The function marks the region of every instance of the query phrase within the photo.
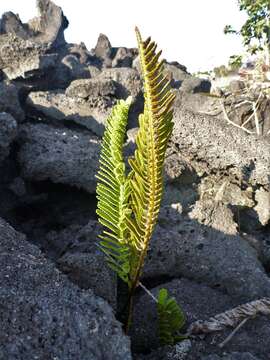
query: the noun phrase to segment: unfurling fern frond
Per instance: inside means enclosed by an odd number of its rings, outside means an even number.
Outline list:
[[[129,283],[130,263],[130,248],[128,242],[128,230],[126,222],[126,218],[130,212],[129,202],[130,186],[125,173],[125,164],[123,158],[123,146],[126,129],[129,108],[131,103],[131,97],[125,101],[121,100],[115,105],[107,121],[107,126],[103,138],[100,157],[100,167],[96,177],[99,181],[96,189],[98,204],[97,214],[100,222],[105,228],[101,236],[100,247],[105,254],[109,265],[125,282]]]
[[[157,302],[158,315],[159,327],[159,337],[161,344],[166,345],[172,345],[186,338],[178,333],[185,324],[185,317],[183,312],[173,297],[169,298],[167,289],[161,289],[159,292]]]
[[[145,41],[142,40],[139,30],[136,29],[141,65],[142,76],[144,80],[144,100],[145,98],[144,113],[139,116],[139,130],[136,139],[136,143],[137,147],[134,158],[129,160],[130,165],[132,169],[131,182],[131,194],[133,218],[128,219],[128,225],[131,231],[131,239],[133,245],[137,250],[137,258],[131,271],[131,279],[135,288],[138,284],[138,280],[140,276],[148,247],[158,215],[162,196],[163,184],[162,172],[167,144],[172,131],[173,125],[172,119],[173,115],[172,104],[175,97],[171,90],[170,83],[163,74],[163,62],[158,60],[162,51],[155,53],[157,45],[149,38]]]

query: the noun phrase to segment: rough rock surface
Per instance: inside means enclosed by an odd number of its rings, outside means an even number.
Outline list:
[[[150,290],[156,298],[160,288],[166,288],[171,296],[173,296],[181,306],[186,315],[188,324],[199,319],[207,319],[217,313],[223,312],[233,304],[227,295],[224,295],[217,290],[211,289],[205,285],[201,285],[186,279],[182,278],[167,283]],[[142,291],[135,304],[134,319],[131,336],[133,346],[144,351],[147,347],[154,348],[158,347],[158,343],[156,305],[151,297]]]
[[[258,213],[259,221],[260,221],[262,225],[267,225],[270,219],[270,192],[265,190],[264,188],[259,188],[261,189],[256,190],[255,195],[255,200],[257,204],[255,207],[256,212]]]
[[[19,154],[19,161],[22,171],[22,176],[27,179],[38,181],[49,179],[56,183],[67,184],[82,188],[91,193],[95,192],[96,183],[95,174],[98,166],[99,140],[93,135],[86,130],[82,131],[71,130],[63,127],[53,127],[46,124],[27,124],[22,127],[20,136],[22,144]]]
[[[81,288],[86,289],[92,289],[95,294],[107,300],[114,309],[116,309],[116,291],[117,287],[116,276],[108,267],[105,261],[104,254],[97,248],[98,235],[102,229],[96,221],[91,221],[85,226],[70,226],[59,232],[53,232],[48,234],[46,238],[47,244],[43,243],[44,248],[49,252],[48,246],[55,251],[51,255],[57,263],[60,270],[67,274],[69,278]]]
[[[19,94],[18,88],[14,85],[10,83],[0,82],[0,112],[5,112],[11,114],[18,122],[22,122],[24,120],[25,116],[23,109],[21,107],[19,100]]]
[[[0,112],[0,161],[2,161],[9,153],[9,149],[10,145],[15,138],[17,134],[17,123],[15,119],[9,114],[2,112]]]
[[[252,136],[248,136],[241,130],[227,125],[225,120],[212,118],[211,116],[197,114],[180,108],[176,108],[174,118],[175,124],[172,136],[172,143],[180,149],[183,157],[187,159],[201,171],[206,173],[226,171],[230,176],[252,184],[260,184],[265,186],[269,186],[269,162],[270,164],[269,140]]]
[[[111,309],[106,302],[97,297],[90,291],[82,291],[72,284],[54,268],[53,264],[44,258],[36,247],[28,243],[23,235],[17,232],[4,221],[0,219],[0,238],[1,260],[0,276],[1,280],[1,306],[0,357],[4,359],[20,359],[35,358],[42,359],[55,358],[71,360],[75,358],[84,359],[131,359],[128,340],[123,334],[119,323],[115,319]]]
[[[30,20],[28,24],[23,24],[17,15],[10,13],[5,13],[2,18],[1,22],[0,41],[0,67],[9,79],[15,79],[21,77],[30,77],[37,72],[42,73],[51,67],[55,66],[57,58],[57,53],[48,53],[48,50],[55,48],[65,44],[63,32],[68,25],[67,19],[63,15],[62,10],[49,0],[39,0],[37,3],[40,16]]]
[[[111,65],[111,61],[113,53],[113,50],[110,42],[107,36],[106,35],[101,33],[98,38],[97,43],[93,51],[93,52],[95,55],[96,56],[104,61],[105,65],[107,66]]]
[[[234,353],[229,353],[221,356],[215,355],[204,356],[202,359],[203,360],[261,360],[257,357],[252,355],[252,354],[245,352],[246,353],[232,352]]]
[[[138,354],[134,354],[133,360],[183,360],[188,359],[188,355],[191,347],[192,346],[191,341],[187,339],[174,345],[175,346],[164,346],[157,349],[151,351],[151,353],[146,355]]]
[[[161,215],[160,224],[156,228],[150,246],[143,276],[147,279],[152,278],[157,278],[166,276],[171,278],[183,276],[193,280],[202,282],[210,286],[219,288],[234,297],[243,301],[247,301],[261,297],[270,295],[270,280],[260,263],[257,257],[257,253],[245,240],[238,235],[229,235],[236,230],[233,224],[227,228],[229,234],[223,233],[224,227],[222,220],[229,216],[226,208],[215,209],[220,220],[215,222],[217,227],[221,223],[223,228],[217,229],[207,226],[199,224],[196,220],[191,219],[186,216],[181,216],[176,210],[172,209]]]
[[[98,79],[103,79],[112,80],[117,83],[117,97],[121,98],[125,98],[131,95],[134,99],[135,102],[138,96],[142,93],[142,81],[139,73],[135,69],[123,68],[114,68],[112,69],[104,69],[99,76]]]
[[[94,79],[89,79],[85,80],[76,80],[67,88],[66,92],[60,90],[56,91],[40,92],[33,92],[29,94],[27,101],[28,106],[37,114],[39,114],[43,117],[61,121],[74,122],[87,128],[94,132],[95,134],[102,135],[104,131],[104,125],[113,105],[116,103],[115,93],[116,89],[115,83],[112,81],[98,81]]]
[[[209,80],[205,79],[198,78],[194,77],[188,77],[184,79],[181,85],[181,91],[189,93],[210,93],[211,87],[211,83]]]
[[[136,49],[130,49],[123,47],[119,47],[121,48],[118,48],[116,53],[112,62],[112,67],[128,67],[128,68],[132,67],[133,59],[138,53],[138,50]]]
[[[214,354],[221,355],[221,360],[223,352],[249,352],[256,360],[256,355],[260,359],[267,360],[268,352],[268,339],[270,331],[270,326],[266,316],[251,320],[246,326],[239,330],[227,345],[221,350],[218,345],[232,332],[230,328],[213,334],[201,339],[198,337],[192,340],[192,346],[186,357],[189,360],[197,360],[199,353],[201,357],[208,354]],[[223,312],[233,307],[238,303],[233,302],[229,296],[223,294],[216,289],[211,289],[204,285],[193,282],[183,278],[160,285],[150,291],[156,296],[160,288],[166,288],[171,296],[173,296],[181,306],[185,313],[187,322],[186,327],[194,321],[199,320],[206,320],[215,315]],[[157,323],[156,306],[153,299],[147,294],[142,291],[137,300],[135,305],[134,326],[131,333],[132,345],[136,344],[137,348],[144,349],[154,348],[158,347],[157,334]],[[243,339],[248,339],[247,344]],[[135,324],[141,324],[137,327]],[[181,331],[185,332],[186,328]]]
[[[130,111],[130,123],[134,125],[138,112],[142,111],[141,79],[135,70],[123,68],[117,69],[106,69],[99,75],[92,79],[82,79],[73,81],[64,93],[63,90],[40,92],[31,92],[27,99],[27,104],[32,111],[33,116],[40,115],[43,117],[63,121],[74,122],[89,129],[99,136],[103,135],[106,120],[111,111],[112,106],[116,103],[117,99],[126,98],[131,95],[133,99],[133,104]]]

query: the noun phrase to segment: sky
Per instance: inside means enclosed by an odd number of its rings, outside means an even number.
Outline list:
[[[69,21],[69,28],[65,31],[66,41],[76,43],[84,42],[89,50],[95,46],[99,33],[105,33],[114,47],[122,46],[129,47],[136,47],[136,40],[134,30],[135,24],[139,27],[143,37],[151,36],[163,51],[163,57],[170,61],[177,61],[187,67],[188,71],[193,72],[208,70],[216,66],[227,63],[229,56],[241,53],[243,49],[240,38],[236,36],[223,34],[224,25],[230,24],[239,29],[245,20],[245,14],[239,11],[236,0],[109,0],[78,0],[74,1],[68,0],[55,0],[54,2],[62,8]],[[12,11],[20,16],[21,20],[25,22],[37,15],[36,0],[0,0],[0,15],[6,11]]]

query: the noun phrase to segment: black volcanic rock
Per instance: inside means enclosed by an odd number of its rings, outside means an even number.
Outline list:
[[[55,358],[69,360],[77,359],[84,360],[90,360],[112,359],[127,360],[131,359],[128,339],[123,335],[120,324],[115,320],[111,309],[107,303],[94,295],[92,291],[84,291],[69,282],[65,276],[55,269],[54,265],[43,256],[36,246],[32,245],[26,241],[25,236],[17,232],[7,223],[0,218],[0,248],[1,260],[0,275],[1,283],[0,298],[1,302],[0,313],[1,320],[0,337],[0,357],[4,359],[26,359],[35,358],[42,359]]]

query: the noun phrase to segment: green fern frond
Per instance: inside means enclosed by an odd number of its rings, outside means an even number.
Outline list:
[[[183,312],[179,306],[174,298],[168,296],[168,292],[166,289],[162,289],[159,291],[157,307],[158,311],[159,329],[159,337],[161,345],[172,345],[186,338],[178,334],[178,333],[185,324],[185,317]]]
[[[130,101],[121,101],[114,107],[106,128],[103,138],[100,159],[100,167],[97,177],[99,181],[97,187],[98,213],[100,223],[106,228],[101,235],[100,247],[105,254],[109,265],[129,286],[128,312],[126,327],[127,333],[131,322],[133,297],[141,275],[148,247],[159,212],[163,188],[163,166],[167,144],[173,128],[173,113],[172,106],[175,96],[171,90],[170,83],[163,74],[163,62],[159,60],[161,52],[156,53],[157,45],[149,39],[143,41],[138,29],[136,29],[141,65],[142,77],[144,81],[144,112],[139,117],[139,129],[136,139],[136,150],[133,158],[128,159],[132,171],[126,176],[122,151]],[[167,294],[161,293],[159,308],[161,323],[161,335],[165,342],[171,335],[171,342],[176,339],[175,332],[181,324],[181,313],[174,300],[168,298]]]
[[[130,249],[128,241],[128,235],[129,231],[127,227],[126,218],[131,212],[129,204],[130,190],[130,184],[125,173],[125,165],[123,157],[123,146],[126,129],[129,108],[131,103],[131,97],[125,101],[121,100],[113,107],[111,115],[108,117],[106,129],[104,133],[101,147],[100,162],[100,167],[96,177],[99,181],[96,188],[98,202],[96,211],[99,217],[99,221],[105,228],[100,238],[100,247],[105,254],[109,265],[125,282],[129,283],[130,263]]]
[[[132,171],[130,186],[131,186],[131,193],[133,217],[126,220],[131,231],[132,243],[137,250],[137,260],[134,267],[131,271],[131,278],[135,288],[140,276],[148,247],[158,215],[162,196],[163,184],[162,172],[167,144],[172,131],[173,125],[172,119],[173,115],[172,104],[175,97],[170,88],[170,83],[163,74],[163,62],[158,60],[162,51],[156,53],[156,45],[150,38],[145,41],[142,40],[139,30],[136,28],[137,38],[141,64],[141,70],[144,81],[144,96],[145,100],[144,113],[139,116],[139,130],[136,139],[136,143],[137,147],[134,158],[129,160]]]

